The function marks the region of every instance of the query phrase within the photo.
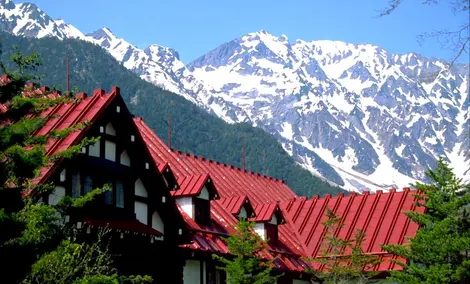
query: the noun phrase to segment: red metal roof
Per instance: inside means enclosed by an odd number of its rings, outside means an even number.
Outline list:
[[[218,193],[220,198],[226,198],[243,195],[248,195],[253,205],[269,203],[274,203],[278,201],[285,201],[297,197],[295,193],[281,180],[251,172],[245,170],[193,155],[174,151],[168,148],[145,123],[141,118],[135,118],[134,121],[138,128],[151,153],[157,164],[168,163],[177,179],[188,176],[202,174],[210,174],[213,180],[214,185]]]
[[[402,269],[390,261],[394,257],[383,250],[380,244],[402,244],[406,242],[406,237],[413,237],[419,226],[413,222],[402,212],[413,211],[423,212],[423,208],[416,205],[417,200],[415,196],[416,192],[408,189],[398,192],[393,189],[388,193],[384,193],[380,190],[373,194],[365,192],[361,195],[352,192],[349,196],[340,195],[333,197],[328,195],[323,198],[316,197],[309,200],[304,198],[296,199],[282,203],[281,206],[286,213],[287,218],[295,228],[308,257],[320,257],[325,233],[325,228],[322,224],[326,219],[326,208],[333,210],[337,216],[343,219],[343,227],[336,232],[338,237],[349,239],[353,239],[356,230],[361,229],[367,236],[362,246],[365,253],[376,255],[385,261],[381,264],[376,266],[374,270],[381,271]]]
[[[210,224],[204,225],[199,225],[192,219],[178,206],[183,217],[192,233],[192,243],[182,246],[194,250],[204,251],[212,253],[229,254],[229,250],[224,238],[235,232],[234,228],[238,220],[225,208],[221,202],[215,200],[211,202],[211,220]],[[277,244],[273,246],[268,245],[267,250],[262,252],[261,256],[267,259],[272,259],[276,257],[275,266],[279,269],[285,271],[295,271],[302,272],[311,266],[303,259],[303,254],[300,243],[291,237],[292,229],[288,224],[279,226],[279,240]]]
[[[260,204],[255,206],[254,209],[255,213],[255,217],[249,219],[252,221],[261,222],[269,222],[276,211],[276,210],[280,210],[279,205],[276,203],[272,204]]]
[[[229,212],[234,215],[236,215],[240,213],[240,211],[247,201],[248,203],[249,201],[248,196],[244,195],[242,196],[237,196],[229,197],[218,200],[219,203]]]
[[[178,189],[170,192],[172,196],[176,197],[189,196],[196,196],[200,194],[203,188],[208,181],[210,181],[210,177],[208,173],[203,175],[199,175],[185,176],[187,177],[180,176],[177,180],[179,187]]]
[[[142,223],[137,220],[102,220],[86,219],[82,221],[92,227],[96,227],[105,228],[115,229],[119,231],[128,232],[135,232],[147,235],[153,235],[159,237],[163,236],[163,233],[159,232],[160,231],[154,229],[149,226]]]

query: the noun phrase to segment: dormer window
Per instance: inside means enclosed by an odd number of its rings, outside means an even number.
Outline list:
[[[177,181],[178,185],[178,189],[170,192],[176,199],[176,200],[186,214],[200,225],[204,225],[210,223],[210,201],[217,198],[217,194],[215,188],[209,175],[199,175],[195,176],[182,177]]]
[[[271,245],[276,245],[278,241],[278,225],[283,224],[284,220],[282,213],[278,204],[263,204],[255,207],[255,211],[256,217],[249,219],[255,222],[254,230],[263,240],[267,241]]]
[[[218,201],[221,205],[225,208],[235,217],[239,220],[245,219],[254,218],[255,216],[254,210],[249,199],[246,195],[242,196],[236,196],[222,199]]]

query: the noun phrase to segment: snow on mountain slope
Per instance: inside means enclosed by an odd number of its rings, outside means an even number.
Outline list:
[[[385,188],[406,186],[417,180],[425,180],[425,170],[435,165],[437,156],[445,156],[455,165],[457,174],[468,179],[470,164],[468,135],[469,65],[455,65],[447,72],[446,63],[442,60],[426,58],[418,54],[394,55],[381,48],[367,44],[356,45],[335,41],[296,41],[292,43],[284,36],[278,38],[263,31],[251,33],[220,46],[188,65],[194,75],[214,88],[220,97],[240,107],[252,122],[277,137],[287,151],[296,157],[303,166],[348,189]]]
[[[180,60],[176,50],[152,44],[143,50],[116,36],[106,27],[86,35],[63,20],[53,20],[33,4],[15,4],[8,0],[0,0],[0,28],[14,34],[32,37],[78,38],[99,45],[110,53],[115,59],[147,81],[182,96],[210,112],[231,123],[248,121],[274,135],[289,154],[294,156],[301,165],[317,175],[350,190],[402,188],[417,180],[425,180],[424,171],[435,165],[437,156],[446,156],[459,176],[470,179],[469,65],[455,65],[449,71],[445,61],[413,53],[400,55],[390,53],[379,47],[368,44],[355,45],[338,41],[289,41],[285,35],[278,37],[263,31],[251,33],[223,44],[186,66]]]

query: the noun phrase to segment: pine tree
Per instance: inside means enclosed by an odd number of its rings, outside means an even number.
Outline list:
[[[321,253],[319,257],[310,260],[311,262],[320,264],[323,269],[311,272],[323,283],[333,284],[342,283],[365,283],[377,274],[369,271],[366,271],[380,263],[380,259],[375,256],[365,254],[362,249],[362,245],[365,239],[365,233],[359,229],[355,233],[354,239],[346,239],[338,237],[337,234],[344,225],[341,218],[337,217],[331,209],[327,208],[326,214],[328,219],[322,224],[326,227],[326,232],[323,238]]]
[[[233,258],[227,258],[216,255],[213,255],[213,258],[221,262],[224,266],[218,267],[227,273],[228,283],[233,284],[268,284],[275,283],[278,276],[274,276],[272,272],[274,260],[265,260],[260,257],[261,252],[266,249],[266,243],[253,231],[254,223],[241,219],[237,225],[236,232],[225,239],[228,245],[229,250]]]
[[[390,280],[400,283],[470,283],[470,185],[462,185],[462,180],[457,178],[448,164],[441,157],[435,170],[429,170],[426,175],[432,180],[430,184],[416,183],[416,187],[419,191],[419,206],[425,207],[425,213],[411,212],[406,213],[411,220],[421,226],[415,237],[411,238],[407,245],[389,245],[384,247],[387,251],[407,259],[406,263],[398,262],[405,270],[391,272]]]

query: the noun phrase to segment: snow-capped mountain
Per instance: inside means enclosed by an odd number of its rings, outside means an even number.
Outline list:
[[[186,66],[180,61],[177,51],[166,47],[155,45],[140,49],[111,33],[109,29],[103,28],[86,35],[63,20],[53,20],[33,4],[15,4],[8,0],[0,0],[0,28],[16,35],[35,37],[79,38],[103,47],[118,61],[147,81],[180,95],[231,123],[248,121],[274,135],[288,152],[313,173],[351,190],[403,187],[416,180],[424,180],[424,170],[434,166],[438,156],[445,156],[451,161],[458,176],[470,178],[470,108],[469,65],[454,65],[449,72],[445,61],[412,53],[401,55],[392,54],[381,48],[367,44],[355,45],[337,41],[289,41],[286,36],[276,37],[264,31],[248,34],[218,47]]]

